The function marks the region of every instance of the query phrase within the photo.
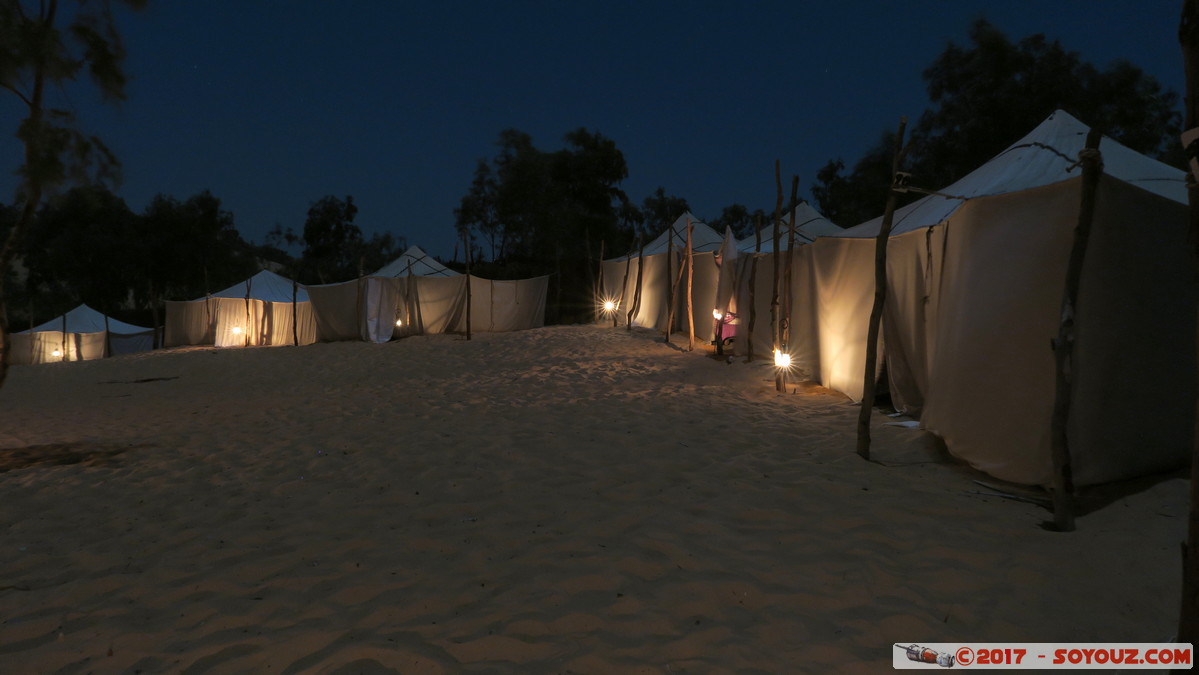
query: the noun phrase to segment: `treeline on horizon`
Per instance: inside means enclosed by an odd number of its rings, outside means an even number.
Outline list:
[[[353,279],[381,268],[407,248],[405,238],[389,233],[365,237],[354,221],[357,208],[352,197],[325,196],[311,204],[301,234],[277,224],[261,245],[245,241],[217,197],[205,191],[182,200],[160,194],[138,215],[103,185],[88,185],[71,189],[45,202],[18,249],[24,272],[11,271],[7,283],[10,321],[15,331],[52,317],[82,302],[122,319],[160,324],[161,301],[193,299],[243,280],[266,266],[303,283],[331,283]],[[500,280],[551,275],[546,322],[565,323],[588,319],[593,309],[593,286],[598,259],[635,251],[638,240],[649,242],[689,208],[687,200],[660,187],[637,205],[619,186],[629,176],[624,156],[612,139],[581,127],[564,135],[562,149],[540,150],[527,133],[512,129],[500,132],[494,157],[478,160],[472,180],[454,213],[456,231],[477,275]],[[969,173],[1061,108],[1132,149],[1181,168],[1179,96],[1131,63],[1120,60],[1100,69],[1040,33],[1014,42],[984,19],[971,27],[969,46],[950,44],[923,73],[931,105],[912,123],[904,169],[921,188],[940,189]],[[841,157],[827,161],[809,187],[816,210],[845,228],[881,214],[890,184],[894,131],[887,129],[872,148],[849,167]],[[776,186],[764,183],[760,208],[731,203],[718,214],[695,214],[719,232],[730,227],[738,238],[751,237],[757,225],[772,225]],[[0,236],[15,219],[16,206],[0,207]],[[462,263],[442,261],[462,272]],[[900,205],[920,196],[909,193]]]

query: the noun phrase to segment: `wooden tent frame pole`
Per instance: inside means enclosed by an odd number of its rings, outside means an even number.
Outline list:
[[[633,303],[628,312],[627,319],[626,330],[631,331],[633,323],[633,317],[640,311],[643,278],[644,260],[644,235],[639,235],[638,240],[638,266]]]
[[[669,227],[667,233],[668,242],[667,261],[667,272],[666,276],[667,288],[667,318],[664,336],[664,342],[670,344],[670,335],[673,328],[674,312],[674,291],[673,262],[674,251],[673,244],[674,232],[672,223]]]
[[[751,260],[749,283],[749,316],[748,331],[746,336],[747,352],[747,362],[752,362],[754,357],[753,344],[753,336],[756,319],[756,282],[758,263],[761,251],[762,243],[761,231],[762,227],[760,215],[755,218],[755,253]]]
[[[873,305],[869,319],[863,381],[863,393],[857,426],[857,452],[863,459],[870,460],[870,422],[875,396],[878,340],[887,291],[886,263],[887,251],[898,193],[894,190],[905,151],[903,144],[907,121],[907,117],[901,117],[896,137],[892,168],[892,183],[889,187],[885,210],[875,244],[875,291]]]
[[[792,276],[793,260],[795,252],[795,230],[796,210],[798,199],[798,192],[799,176],[792,176],[790,197],[791,211],[788,226],[788,239],[782,296],[780,335],[780,349],[788,350],[791,337],[792,289]],[[782,390],[785,391],[787,370],[781,368],[779,374],[782,384]]]
[[[1074,531],[1073,479],[1067,428],[1072,398],[1073,349],[1076,336],[1076,321],[1082,272],[1094,217],[1096,192],[1103,168],[1099,147],[1102,133],[1093,127],[1087,135],[1085,148],[1080,154],[1082,173],[1079,213],[1067,270],[1061,310],[1058,337],[1053,343],[1056,371],[1054,408],[1051,420],[1051,452],[1054,472],[1053,493],[1054,527],[1061,532]]]
[[[695,344],[695,327],[694,322],[693,299],[694,253],[692,247],[693,242],[692,237],[692,222],[688,218],[687,225],[686,255],[687,277],[687,294],[686,301],[689,338],[688,351],[693,351]]]
[[[466,276],[466,340],[470,341],[472,337],[472,301],[471,278],[471,252],[464,232],[463,236],[465,252]]]
[[[783,193],[781,179],[781,166],[780,161],[776,159],[775,166],[776,202],[773,223],[773,267],[771,309],[771,327],[773,348],[771,356],[777,359],[776,355],[782,350],[782,328],[779,314],[780,250],[780,227],[782,216]],[[784,391],[783,374],[776,367],[775,380],[776,391]]]

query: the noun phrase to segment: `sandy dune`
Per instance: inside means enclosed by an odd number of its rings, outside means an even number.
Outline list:
[[[861,673],[889,671],[894,643],[966,641],[1160,642],[1174,632],[1179,592],[1179,542],[1184,538],[1187,481],[1164,479],[1080,518],[1078,532],[1060,535],[1037,527],[1050,514],[1036,505],[984,495],[975,473],[940,456],[923,433],[875,424],[877,465],[853,454],[856,408],[841,396],[807,385],[777,396],[767,365],[723,362],[667,346],[646,333],[576,325],[505,334],[418,337],[381,345],[350,343],[242,350],[189,349],[89,362],[14,368],[0,395],[0,449],[0,488],[0,671],[7,673]]]

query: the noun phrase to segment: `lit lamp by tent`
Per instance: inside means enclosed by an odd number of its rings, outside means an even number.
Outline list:
[[[784,386],[787,373],[791,370],[791,358],[789,354],[779,349],[774,349],[774,363],[777,373],[782,379]]]
[[[231,328],[231,333],[234,335],[240,335],[243,333],[243,329],[239,326],[235,326]]]
[[[720,356],[724,356],[724,326],[734,320],[737,316],[732,312],[722,312],[718,309],[714,309],[712,313],[714,319],[716,323],[716,336],[715,334],[716,355]]]

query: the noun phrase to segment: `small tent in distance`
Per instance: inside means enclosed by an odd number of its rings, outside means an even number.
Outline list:
[[[154,331],[150,328],[132,325],[109,317],[85,304],[81,304],[68,312],[31,329],[12,334],[10,357],[13,364],[31,364],[98,359],[103,357],[147,351],[153,348]]]
[[[641,249],[632,251],[626,255],[602,261],[603,277],[600,292],[602,298],[613,302],[618,323],[626,323],[629,309],[633,310],[631,325],[666,330],[670,306],[669,297],[674,299],[674,324],[671,331],[685,330],[687,325],[686,279],[680,279],[680,271],[685,262],[689,226],[691,231],[691,246],[694,271],[692,278],[692,315],[697,339],[708,341],[714,337],[713,317],[719,272],[714,253],[719,251],[724,241],[722,235],[686,211],[667,229]],[[611,321],[611,315],[604,315],[600,321]]]
[[[451,270],[417,246],[413,245],[408,248],[398,257],[373,274],[374,277],[400,278],[410,276],[435,277],[450,277],[459,275],[459,273]]]
[[[248,279],[208,296],[192,301],[167,301],[165,346],[200,345],[210,344],[221,347],[242,346],[310,344],[316,341],[316,329],[306,288],[269,270],[263,270]]]

